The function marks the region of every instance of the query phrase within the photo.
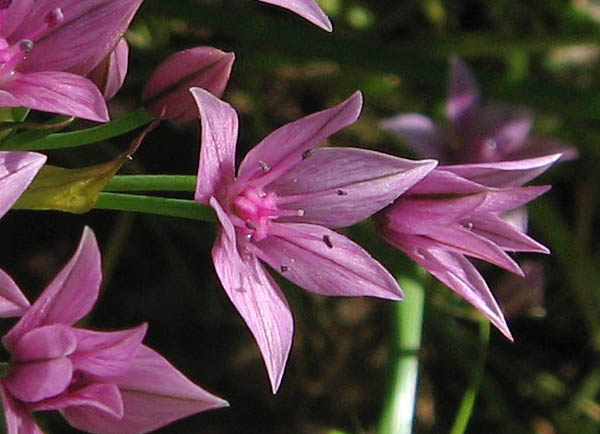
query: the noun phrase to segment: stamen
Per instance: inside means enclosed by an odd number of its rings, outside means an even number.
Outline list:
[[[53,27],[57,25],[64,20],[64,16],[63,12],[61,8],[55,8],[50,12],[46,15],[45,20],[48,26]]]
[[[26,39],[24,40],[22,40],[19,44],[20,50],[23,52],[28,52],[32,50],[34,46],[34,44],[32,40]]]
[[[333,247],[332,241],[328,235],[324,235],[323,237],[323,241],[327,246],[328,248],[332,249]]]
[[[287,272],[289,269],[289,267],[285,265],[281,265],[280,268],[281,272]]]
[[[347,192],[343,190],[337,190],[337,195],[340,196],[344,196],[348,195],[348,192]]]
[[[314,149],[311,148],[306,150],[301,154],[302,160],[305,160],[310,157],[313,153]]]

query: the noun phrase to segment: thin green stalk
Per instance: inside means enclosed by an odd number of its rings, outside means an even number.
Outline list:
[[[394,333],[390,365],[391,369],[391,379],[389,392],[378,430],[378,434],[412,434],[416,399],[416,393],[419,361],[418,359],[422,332],[424,300],[424,290],[422,285],[417,281],[407,278],[399,279],[404,292],[404,300],[394,304]]]
[[[127,191],[182,191],[191,192],[195,191],[196,185],[196,176],[186,175],[115,175],[109,182],[104,189],[104,191],[126,192]]]
[[[86,129],[48,135],[41,138],[31,139],[27,132],[15,135],[9,138],[6,142],[2,144],[2,149],[26,151],[34,151],[67,148],[85,145],[109,139],[129,132],[147,124],[154,119],[145,108],[140,108],[135,111],[111,122],[101,125]]]
[[[480,388],[484,376],[490,332],[490,322],[487,320],[480,320],[479,347],[479,356],[475,366],[474,366],[470,384],[464,394],[461,402],[452,428],[449,434],[463,434],[466,430],[472,414],[476,398]]]
[[[193,219],[211,222],[217,222],[216,217],[212,209],[207,206],[191,200],[169,198],[139,195],[117,193],[101,192],[94,206],[95,209],[102,209],[124,211],[136,212]]]

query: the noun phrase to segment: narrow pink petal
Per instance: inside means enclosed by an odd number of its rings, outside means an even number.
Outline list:
[[[213,262],[218,276],[228,296],[246,323],[256,340],[264,360],[271,383],[273,394],[277,391],[281,382],[288,356],[291,348],[293,332],[293,318],[284,295],[272,277],[267,273],[254,255],[246,253],[241,257],[236,245],[235,230],[229,219],[216,200],[212,199],[211,204],[215,210],[223,228],[212,250]]]
[[[105,122],[109,120],[109,116],[104,98],[96,86],[89,79],[74,74],[63,72],[35,72],[33,73],[17,73],[9,83],[6,88],[18,102],[20,106],[48,112],[68,115],[99,122]]]
[[[289,10],[295,13],[321,28],[329,32],[331,32],[333,28],[331,22],[319,6],[315,0],[258,0],[267,3],[276,5]]]
[[[485,200],[477,211],[482,212],[487,212],[502,213],[517,208],[526,204],[550,190],[551,186],[546,185],[521,187],[497,189],[489,189],[485,194]]]
[[[61,271],[47,287],[33,305],[19,321],[4,337],[1,341],[10,352],[20,337],[34,328],[52,324],[62,324],[71,325],[88,313],[97,299],[100,283],[102,279],[99,249],[94,235],[91,229],[86,226],[77,250],[69,261]]]
[[[121,38],[112,52],[97,66],[90,72],[88,76],[97,86],[101,90],[104,97],[107,101],[113,98],[116,93],[120,90],[126,77],[128,66],[129,47],[125,38]]]
[[[9,376],[2,381],[9,392],[16,398],[25,402],[34,402],[60,394],[66,389],[71,381],[73,372],[72,365],[68,357],[60,357],[58,358],[35,362],[30,362],[11,365]]]
[[[12,360],[16,362],[21,362],[41,360],[58,358],[72,354],[77,346],[77,341],[73,329],[68,326],[58,324],[35,328],[23,335],[17,342],[12,352]]]
[[[21,29],[12,37],[25,38],[43,25],[48,13],[57,7],[61,8],[64,18],[58,25],[38,38],[34,38],[34,46],[26,60],[19,65],[20,70],[25,72],[44,71],[66,71],[81,75],[87,75],[113,50],[125,32],[143,0],[45,0],[36,4]]]
[[[3,383],[0,383],[0,395],[4,412],[4,421],[7,434],[44,434],[35,422],[23,405],[12,398],[6,389]]]
[[[276,271],[302,288],[320,294],[331,296],[371,296],[394,300],[402,299],[402,292],[396,281],[385,268],[357,244],[346,237],[324,227],[315,225],[289,223],[283,224],[271,223],[269,237],[255,244],[260,250],[260,258],[269,264]]]
[[[363,220],[390,204],[398,197],[428,174],[438,163],[433,160],[411,161],[372,151],[350,148],[323,148],[314,150],[308,157],[287,173],[268,186],[267,190],[275,192],[279,197],[278,205],[281,209],[302,210],[301,216],[281,217],[277,221],[308,223],[333,227],[342,227],[351,225]]]
[[[452,166],[438,166],[424,178],[412,187],[406,194],[411,196],[424,195],[438,195],[459,194],[463,195],[472,194],[489,191],[488,187],[455,174],[450,171],[444,169]]]
[[[0,217],[4,215],[12,206],[31,182],[46,161],[46,156],[38,153],[30,152],[12,152],[0,151]]]
[[[201,88],[193,88],[189,90],[195,99],[200,113],[202,128],[201,143],[196,191],[194,196],[195,200],[206,204],[212,196],[216,195],[225,187],[231,184],[234,178],[235,151],[238,132],[238,121],[237,114],[231,106]]]
[[[451,172],[459,176],[489,187],[516,187],[524,184],[541,174],[560,158],[561,154],[551,154],[544,156],[522,160],[458,165],[439,166],[439,169]]]
[[[380,127],[392,133],[396,134],[406,141],[409,146],[421,156],[437,159],[443,161],[448,161],[450,157],[449,153],[450,147],[445,134],[430,118],[416,113],[408,113],[395,116],[384,120],[380,122]]]
[[[30,305],[29,302],[18,286],[9,275],[0,269],[0,318],[14,317],[23,315]]]
[[[227,402],[207,392],[189,380],[158,353],[147,347],[140,346],[132,367],[127,373],[113,379],[120,389],[124,407],[123,418],[110,417],[98,409],[86,406],[66,408],[62,413],[72,426],[85,431],[103,434],[133,434],[150,432],[178,419],[203,411],[228,406]]]
[[[190,88],[194,87],[203,88],[218,97],[222,95],[228,82],[235,57],[234,53],[229,53],[210,47],[201,46],[175,53],[160,64],[144,87],[142,94],[142,100],[152,114],[157,118],[174,120],[181,123],[190,121],[198,118],[199,114],[195,99],[190,94]]]
[[[525,252],[549,253],[549,249],[525,234],[510,223],[508,223],[498,216],[494,214],[489,214],[484,216],[476,216],[471,218],[473,232],[493,242],[501,248],[508,251]]]
[[[72,407],[78,408],[81,407],[92,408],[107,418],[122,418],[124,413],[124,407],[122,397],[118,386],[114,384],[110,384],[94,383],[79,389],[60,394],[60,395],[37,402],[31,405],[32,411],[67,410]]]
[[[81,329],[75,329],[75,335],[77,339],[77,351],[70,357],[75,369],[80,370],[98,377],[111,377],[122,374],[130,368],[133,359],[147,331],[147,324],[143,324],[138,327],[126,330],[111,332],[100,332]]]
[[[459,123],[472,116],[473,112],[479,105],[479,92],[477,83],[470,70],[464,62],[457,56],[452,56],[450,60],[450,72],[448,88],[448,98],[446,108],[447,115],[451,122],[455,123]],[[460,126],[456,125],[457,129],[460,130]]]
[[[270,134],[251,150],[248,153],[242,162],[239,169],[239,182],[243,183],[248,180],[264,174],[264,168],[267,168],[264,184],[271,182],[283,173],[302,161],[302,156],[304,152],[317,146],[328,137],[356,121],[362,108],[362,96],[361,92],[356,92],[349,98],[335,107],[315,113],[283,126]]]
[[[503,314],[481,274],[477,270],[469,261],[460,254],[446,251],[442,249],[427,247],[428,243],[423,243],[422,238],[417,236],[396,234],[386,239],[407,254],[410,258],[423,267],[443,283],[470,303],[494,324],[509,340],[513,339]]]

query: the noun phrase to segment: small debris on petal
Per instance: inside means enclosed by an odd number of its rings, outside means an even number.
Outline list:
[[[287,272],[289,269],[289,267],[285,265],[281,265],[280,268],[281,272]]]
[[[266,172],[270,170],[270,166],[265,162],[263,161],[259,161],[258,163],[262,170]]]
[[[349,194],[346,191],[342,190],[337,190],[337,195],[340,196],[345,196]]]
[[[333,248],[333,245],[329,236],[328,235],[324,235],[323,238],[324,243],[326,244],[329,249]]]
[[[302,158],[302,160],[304,160],[311,156],[314,150],[311,148],[306,150],[301,154]]]

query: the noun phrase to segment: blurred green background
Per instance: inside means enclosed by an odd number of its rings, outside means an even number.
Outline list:
[[[443,123],[449,55],[458,54],[470,65],[480,84],[484,99],[528,106],[536,111],[535,133],[554,136],[578,147],[580,159],[558,165],[534,182],[553,184],[553,189],[531,206],[530,233],[553,251],[551,256],[519,254],[519,262],[535,261],[545,270],[545,290],[508,282],[506,273],[482,267],[489,283],[504,304],[515,339],[512,344],[492,329],[484,376],[467,433],[600,433],[600,285],[598,211],[600,166],[600,2],[592,0],[370,0],[324,0],[320,3],[335,23],[333,35],[322,31],[289,12],[257,1],[145,0],[127,36],[131,46],[130,71],[124,87],[110,105],[114,118],[138,107],[141,88],[159,62],[177,50],[205,44],[236,53],[237,58],[225,98],[240,114],[239,157],[280,125],[338,103],[360,88],[366,101],[360,121],[331,138],[331,144],[377,149],[406,157],[415,157],[402,142],[377,128],[380,119],[402,112],[422,112]],[[105,280],[102,296],[86,326],[105,329],[129,327],[147,320],[150,326],[146,341],[201,386],[230,401],[231,408],[199,414],[162,429],[160,433],[334,433],[374,433],[383,407],[390,355],[392,303],[373,299],[333,299],[310,294],[280,279],[296,319],[295,341],[280,392],[273,397],[256,345],[216,279],[209,253],[218,227],[212,224],[164,217],[97,211],[80,216],[51,212],[12,211],[2,221],[0,263],[34,299],[72,253],[86,223],[96,231],[103,251]],[[480,359],[477,315],[446,288],[432,282],[426,293],[425,318],[415,433],[449,433],[465,390],[471,384]],[[198,155],[198,124],[180,128],[165,122],[151,134],[121,173],[195,174]],[[103,161],[125,149],[133,134],[116,141],[49,154],[51,163],[72,167]],[[368,222],[347,231],[394,272],[410,273],[405,257],[376,238]],[[39,422],[50,433],[75,432],[57,415],[40,415]]]

